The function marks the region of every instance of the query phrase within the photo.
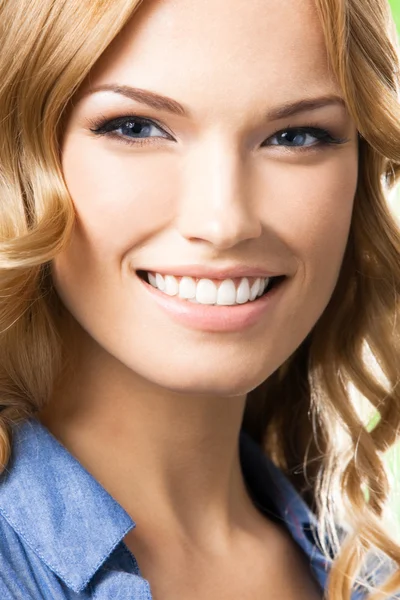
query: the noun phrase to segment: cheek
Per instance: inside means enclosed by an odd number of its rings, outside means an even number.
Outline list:
[[[323,279],[338,273],[348,237],[358,176],[358,156],[356,148],[339,149],[329,160],[315,159],[315,164],[279,165],[265,182],[265,189],[270,190],[271,200],[267,198],[264,220],[280,238],[302,266],[307,275],[318,274]]]
[[[350,228],[358,176],[358,161],[357,156],[349,157],[349,161],[342,161],[337,164],[333,163],[330,170],[315,175],[315,191],[311,198],[310,209],[305,217],[310,224],[308,231],[303,234],[308,238],[306,250],[317,276],[321,278],[322,286],[322,293],[324,280],[328,283],[328,290],[332,292],[338,278],[348,238]]]
[[[52,270],[55,286],[62,300],[79,322],[90,322],[95,309],[102,315],[119,308],[118,304],[121,294],[116,292],[121,286],[121,260],[132,247],[142,244],[159,229],[164,226],[164,213],[168,204],[167,195],[162,196],[159,191],[159,178],[150,173],[150,161],[143,157],[135,162],[127,159],[127,153],[105,153],[102,140],[94,141],[77,134],[69,136],[63,148],[62,167],[66,184],[74,205],[76,216],[74,231],[69,246],[53,260]]]
[[[79,230],[86,243],[90,243],[99,253],[103,247],[107,252],[128,249],[132,246],[144,243],[148,237],[167,225],[173,213],[173,201],[178,195],[173,183],[177,179],[170,175],[173,165],[168,156],[155,158],[153,153],[132,156],[129,150],[106,152],[102,146],[103,141],[83,140],[79,137],[79,141],[72,138],[63,153],[63,170],[68,189],[74,202]]]
[[[287,167],[280,166],[282,172],[273,181],[273,188],[278,195],[268,205],[268,222],[295,259],[298,266],[292,287],[285,317],[286,345],[287,351],[289,340],[301,342],[311,330],[324,311],[332,295],[338,279],[347,243],[351,222],[358,177],[358,150],[354,147],[341,149],[329,160],[319,164]]]

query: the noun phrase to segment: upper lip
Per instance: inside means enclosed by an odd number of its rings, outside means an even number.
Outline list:
[[[138,270],[154,273],[158,273],[162,275],[189,276],[196,278],[223,279],[243,277],[276,277],[284,274],[280,271],[275,271],[259,267],[252,267],[245,265],[234,265],[227,267],[219,268],[196,264],[197,265],[164,266],[143,268]]]

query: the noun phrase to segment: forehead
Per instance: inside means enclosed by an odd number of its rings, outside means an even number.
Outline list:
[[[90,78],[91,85],[115,82],[151,89],[164,93],[195,107],[200,102],[222,110],[227,98],[248,104],[250,97],[263,99],[265,104],[269,97],[275,102],[285,102],[321,92],[338,91],[328,67],[325,44],[321,26],[313,0],[144,0],[138,11],[95,65]]]

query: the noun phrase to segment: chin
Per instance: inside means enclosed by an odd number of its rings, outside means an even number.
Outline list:
[[[154,373],[147,375],[146,379],[153,382],[157,386],[179,394],[190,395],[208,395],[229,397],[230,396],[242,396],[247,394],[265,381],[268,377],[269,373],[262,374],[248,371],[241,373],[236,369],[231,366],[230,369],[223,370],[219,368],[213,369],[209,368],[200,374],[198,369],[192,371],[188,369],[183,373],[181,369],[174,370],[169,367],[168,372],[162,372],[158,371],[158,375],[155,379]]]

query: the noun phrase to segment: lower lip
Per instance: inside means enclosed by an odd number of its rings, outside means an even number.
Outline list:
[[[275,305],[285,286],[287,279],[283,279],[265,295],[256,300],[239,305],[229,306],[205,305],[192,303],[177,296],[168,296],[139,277],[146,291],[156,302],[161,309],[177,322],[192,329],[213,332],[230,332],[241,331],[258,323]]]

